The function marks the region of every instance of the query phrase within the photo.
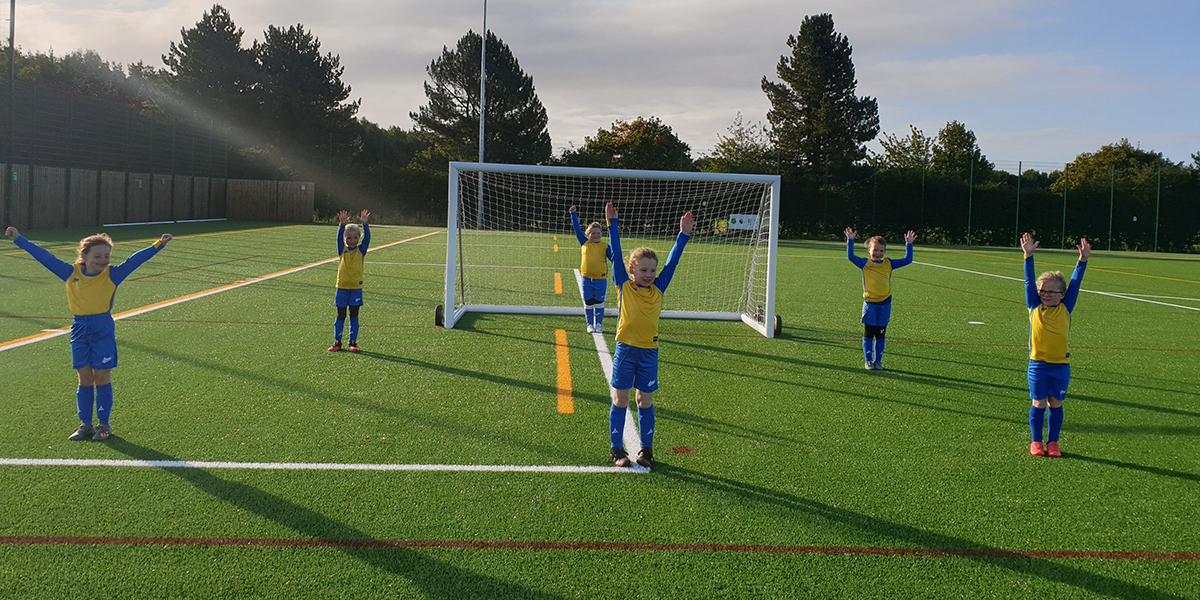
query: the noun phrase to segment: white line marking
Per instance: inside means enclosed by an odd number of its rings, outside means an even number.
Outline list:
[[[92,459],[35,459],[7,458],[0,460],[0,466],[98,467],[225,469],[265,470],[346,470],[369,471],[430,471],[453,472],[522,472],[545,473],[612,473],[649,472],[645,469],[631,469],[612,466],[487,465],[449,464],[324,463],[248,462],[161,460]]]
[[[1192,311],[1200,312],[1200,308],[1167,303],[1150,300],[1129,295],[1091,290],[1081,289],[1080,292],[1152,304]],[[1024,282],[1024,278],[1017,278],[950,267],[928,263],[914,261],[914,264],[961,272],[1014,281]]]
[[[155,304],[114,315],[114,321],[136,316],[190,301],[261,282],[338,261],[336,257],[330,259],[290,269],[262,277],[247,280],[182,297],[175,300]],[[54,330],[43,330],[43,334],[34,336],[18,341],[0,343],[0,352],[56,337],[70,333],[72,327],[67,327]],[[423,235],[394,242],[376,248],[371,251],[376,251],[399,244],[445,232],[435,231]]]

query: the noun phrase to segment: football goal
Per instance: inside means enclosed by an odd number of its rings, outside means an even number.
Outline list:
[[[693,232],[663,301],[662,318],[741,320],[767,337],[777,336],[781,324],[774,307],[780,177],[772,175],[672,172],[451,162],[449,171],[447,237],[444,306],[436,308],[435,322],[450,329],[467,312],[560,315],[583,315],[584,307],[579,285],[580,247],[567,209],[576,206],[583,229],[593,221],[605,226],[604,241],[609,240],[603,207],[611,201],[617,209],[624,257],[615,258],[612,268],[622,268],[630,250],[642,246],[652,247],[664,261],[679,231],[680,216],[690,210],[696,219]],[[616,306],[616,289],[610,286],[609,307]],[[616,315],[616,308],[608,308],[606,315]]]

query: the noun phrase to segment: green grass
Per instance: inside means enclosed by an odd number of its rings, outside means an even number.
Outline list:
[[[1199,314],[1188,310],[1084,292],[1072,318],[1072,375],[1060,461],[1027,455],[1026,316],[1020,282],[917,264],[896,272],[894,312],[883,373],[862,369],[859,276],[840,244],[781,241],[777,303],[785,334],[769,341],[740,323],[663,321],[655,470],[649,474],[319,471],[0,466],[0,597],[152,597],[651,598],[938,597],[1145,598],[1200,597],[1200,451]],[[0,427],[0,458],[71,458],[282,462],[603,466],[607,462],[608,391],[592,339],[579,318],[468,314],[453,331],[433,327],[433,306],[441,302],[446,237],[436,234],[368,254],[360,355],[329,353],[335,264],[324,265],[122,320],[117,324],[121,366],[115,371],[114,440],[104,444],[65,441],[74,426],[74,380],[65,336],[0,352],[5,402]],[[328,259],[334,248],[332,226],[222,223],[171,226],[177,239],[118,289],[115,313]],[[1085,279],[1084,290],[1169,297],[1151,300],[1200,309],[1200,261],[1187,257],[1095,252]],[[62,283],[13,245],[0,255],[0,343],[69,324]],[[1019,249],[916,248],[917,262],[1021,278]],[[576,413],[557,413],[556,329],[567,330]],[[1186,560],[985,555],[991,550],[1191,553]],[[156,226],[115,229],[117,262],[163,233]],[[35,536],[150,538],[142,544],[27,544]],[[65,259],[83,231],[26,232]],[[572,285],[578,255],[571,237],[549,262]],[[693,289],[687,266],[705,259],[698,245],[689,247],[669,294]],[[430,232],[421,228],[373,227],[373,247]],[[1037,270],[1071,270],[1074,253],[1039,250]],[[800,553],[798,547],[841,549]]]

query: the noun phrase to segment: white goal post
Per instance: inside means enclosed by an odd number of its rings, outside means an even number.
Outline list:
[[[617,209],[623,257],[615,257],[611,269],[622,268],[631,250],[644,245],[658,252],[661,267],[679,231],[679,218],[688,210],[695,216],[695,227],[663,301],[662,318],[740,320],[769,338],[777,335],[781,324],[774,307],[780,177],[775,175],[676,172],[451,162],[449,171],[444,309],[439,305],[434,322],[451,329],[466,312],[583,316],[584,308],[579,285],[580,247],[567,209],[576,205],[582,228],[595,221],[604,226],[604,241],[610,241],[603,206],[611,201]],[[606,315],[616,316],[617,293],[611,271]]]

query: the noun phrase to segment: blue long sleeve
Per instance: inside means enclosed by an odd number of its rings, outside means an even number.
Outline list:
[[[74,266],[59,259],[43,248],[19,235],[14,241],[16,245],[24,250],[50,271],[65,282],[74,272]]]
[[[574,212],[570,213],[574,232],[581,246],[589,241],[580,224],[577,213]]]
[[[868,263],[868,259],[864,258],[860,258],[855,255],[855,243],[853,239],[849,239],[847,242],[847,258],[861,270]]]
[[[345,226],[340,224],[337,233],[336,247],[337,251],[336,255],[339,256],[343,253],[345,248],[344,243],[344,234]]]
[[[610,251],[614,265],[613,272],[614,284],[619,289],[625,282],[629,280],[629,275],[623,264],[618,266],[618,261],[623,262],[623,257],[620,246],[620,238],[618,222],[617,218],[609,219]]]
[[[904,258],[890,261],[893,270],[909,265],[913,262],[913,245],[910,243],[906,243],[906,254]]]
[[[666,264],[656,278],[654,284],[661,292],[665,292],[672,278],[686,244],[691,237],[687,234],[680,232],[668,256]]]
[[[1063,302],[1069,312],[1073,311],[1074,306],[1077,300],[1081,287],[1082,280],[1086,269],[1087,262],[1077,262],[1072,274]]]
[[[370,231],[369,227],[366,223],[362,223],[361,227],[362,231],[362,239],[361,239],[358,247],[360,251],[364,256],[367,252],[370,241]]]
[[[110,267],[109,273],[114,285],[119,285],[131,274],[139,267],[146,262],[160,251],[159,247],[153,245],[139,251],[115,267]]]
[[[1033,256],[1025,257],[1024,264],[1024,274],[1025,292],[1027,308],[1031,310],[1040,305],[1041,303],[1037,288]]]

